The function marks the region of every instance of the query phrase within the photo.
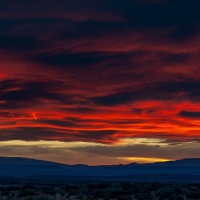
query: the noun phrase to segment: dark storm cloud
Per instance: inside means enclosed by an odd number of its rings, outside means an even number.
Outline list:
[[[17,80],[11,79],[7,79],[0,81],[0,90],[1,92],[7,90],[7,89],[11,89],[17,86],[19,86],[19,84]]]
[[[97,38],[102,37],[102,34],[104,34],[107,32],[111,32],[123,30],[125,28],[127,28],[127,25],[122,22],[112,22],[88,20],[87,21],[76,23],[72,28],[67,30],[63,32],[60,36],[61,39],[65,39],[84,38]]]
[[[186,39],[191,36],[197,31],[196,26],[194,23],[200,21],[200,16],[198,8],[200,4],[198,0],[190,2],[188,0],[180,1],[182,0],[177,0],[166,2],[150,4],[146,4],[138,1],[121,0],[111,1],[112,0],[97,2],[88,1],[88,4],[81,1],[74,3],[70,1],[64,2],[60,0],[60,4],[55,4],[54,13],[58,13],[57,17],[50,15],[52,8],[53,10],[52,1],[49,7],[49,14],[47,9],[41,17],[41,11],[45,9],[43,6],[47,1],[42,2],[39,6],[34,7],[30,13],[30,17],[23,19],[22,18],[8,21],[8,19],[1,19],[2,23],[4,22],[7,27],[27,25],[34,24],[35,28],[41,29],[41,24],[48,27],[47,25],[56,26],[56,23],[62,22],[62,20],[66,20],[62,29],[68,28],[60,34],[60,38],[67,39],[89,37],[98,37],[98,35],[105,34],[108,32],[118,32],[121,30],[132,27],[133,29],[137,28],[166,27],[177,26],[167,37]],[[79,8],[84,11],[88,11],[88,13],[100,10],[101,12],[115,14],[121,17],[123,20],[119,22],[114,19],[111,21],[103,21],[92,13],[93,17],[86,19],[83,21],[74,21],[71,26],[68,27],[69,21],[67,21],[67,10],[69,9],[73,15],[78,15]],[[36,1],[29,4],[25,3],[20,5],[20,9],[32,6],[38,2]],[[65,15],[59,16],[60,9],[65,7],[66,11],[66,19]],[[7,4],[8,9],[7,12],[9,12],[9,7],[12,7],[16,4],[8,4],[9,0]],[[16,9],[14,13],[17,17],[19,14]],[[33,18],[33,11],[36,16]],[[88,5],[91,9],[87,10]],[[23,17],[23,12],[21,14]]]
[[[5,80],[0,83],[1,92],[0,90],[0,100],[3,101],[0,105],[0,108],[18,108],[29,107],[34,104],[40,102],[45,99],[48,100],[61,101],[67,103],[72,103],[71,99],[69,95],[65,95],[58,92],[63,85],[63,81],[55,81],[33,82],[25,82],[21,80]]]
[[[132,101],[134,98],[134,94],[129,92],[122,92],[124,93],[119,93],[111,95],[104,96],[98,97],[94,97],[92,100],[97,104],[107,106],[111,106],[115,105],[122,104]]]
[[[147,100],[162,100],[177,99],[181,100],[188,99],[192,101],[200,101],[200,83],[197,79],[197,81],[191,80],[186,80],[182,81],[171,81],[160,83],[156,83],[149,86],[145,86],[142,88],[138,90],[131,92],[120,92],[115,94],[111,94],[103,96],[98,96],[91,99],[94,103],[98,105],[109,106],[124,104],[129,103],[136,101]],[[133,112],[135,112],[139,114],[143,110],[133,110]],[[153,111],[150,108],[149,112]],[[179,94],[181,95],[176,95]]]
[[[118,132],[115,130],[98,130],[96,131],[82,131],[81,133],[83,138],[90,138],[91,140],[93,139],[98,140],[111,139],[111,136],[115,134],[116,133]]]
[[[44,123],[46,123],[46,127],[19,127],[11,130],[9,129],[1,129],[0,131],[0,135],[1,141],[15,140],[36,141],[40,140],[53,141],[55,140],[60,141],[88,141],[88,140],[96,142],[105,143],[110,143],[114,139],[113,135],[118,132],[114,130],[105,130],[89,131],[91,130],[85,131],[74,131],[70,129],[70,127],[76,125],[69,122],[64,122],[61,120],[40,120],[39,122],[44,125]],[[53,128],[48,125],[54,125],[59,126]],[[61,128],[65,127],[65,129]]]
[[[187,80],[178,82],[171,81],[173,82],[167,82],[159,85],[158,90],[163,91],[167,94],[173,94],[174,98],[176,98],[180,100],[184,100],[187,99],[191,101],[198,102],[200,101],[200,83],[197,79],[197,81],[191,80]],[[181,94],[182,95],[177,95],[177,94]]]
[[[72,113],[87,113],[85,114],[95,113],[102,112],[102,110],[94,109],[96,108],[82,107],[79,107],[75,108],[67,108],[62,110],[65,110]]]
[[[134,110],[133,108],[133,113],[140,114],[145,110],[143,109],[139,109],[135,108]]]
[[[36,37],[32,36],[23,36],[25,37],[19,36],[21,37],[13,36],[1,36],[0,39],[0,48],[7,49],[11,49],[19,51],[25,51],[33,49],[39,48],[40,46],[39,42]]]
[[[185,111],[181,111],[179,114],[179,116],[187,118],[191,118],[194,119],[192,118],[196,119],[200,118],[200,112],[195,112]]]
[[[16,113],[4,112],[0,112],[0,118],[16,119],[25,118],[30,118],[30,116],[25,115]]]
[[[18,128],[10,130],[11,129],[1,129],[0,131],[0,135],[1,141],[15,140],[30,141],[46,140],[51,141],[52,140],[69,141],[73,141],[74,139],[74,137],[70,135],[74,132],[70,131],[65,131],[65,133],[58,129],[39,127],[33,128],[35,127],[18,127]]]
[[[128,20],[134,26],[142,27],[157,26],[170,26],[177,25],[181,26],[189,24],[200,20],[200,16],[198,7],[200,6],[200,2],[197,0],[192,1],[184,0],[175,0],[158,3],[148,4],[143,3],[139,1],[131,1],[127,0],[123,1],[121,0],[113,1],[104,1],[102,4],[109,10],[117,11]]]
[[[189,24],[184,24],[178,27],[166,36],[168,37],[166,38],[173,39],[174,41],[178,41],[180,42],[186,40],[187,40],[198,35],[199,33],[199,27],[194,25],[191,23]]]
[[[73,127],[79,125],[71,120],[67,121],[68,120],[38,120],[37,123],[39,122],[40,123],[44,123],[50,125],[54,125],[60,127]]]
[[[99,105],[108,106],[113,106],[127,103],[131,103],[133,101],[137,100],[148,99],[147,95],[145,94],[140,94],[140,95],[136,93],[132,92],[120,92],[122,93],[113,94],[104,96],[96,97],[92,98],[92,100],[95,104]]]
[[[65,120],[70,122],[68,123],[76,124],[76,126],[84,127],[88,127],[84,123],[94,124],[103,123],[110,125],[128,125],[141,124],[147,122],[148,122],[148,120],[140,119],[130,119],[126,118],[120,119],[91,119],[93,118],[88,119],[76,118],[70,118],[68,116]],[[103,131],[102,132],[106,133],[115,132],[115,130],[107,130]],[[91,131],[91,134],[95,133],[95,131],[86,130],[88,131],[82,133],[86,134],[84,133],[90,133]],[[103,112],[99,112],[101,113],[105,113],[106,111],[105,109]],[[98,131],[96,132],[99,133],[101,132],[101,131],[102,130]],[[82,112],[82,113],[86,114],[83,112]],[[98,114],[98,112],[95,113]],[[90,113],[85,113],[88,114]]]
[[[182,81],[176,81],[178,82],[172,81],[164,83],[161,84],[157,86],[158,90],[168,92],[166,93],[181,92],[189,92],[187,93],[198,92],[200,89],[199,90],[200,86],[200,81],[196,80],[198,81],[190,80],[186,80]]]
[[[102,96],[95,97],[91,99],[95,104],[99,105],[108,106],[112,106],[129,103],[136,101],[147,100],[167,100],[172,98],[171,94],[170,93],[166,94],[164,92],[160,92],[156,90],[158,89],[153,87],[148,88],[149,87],[141,89],[141,91],[129,92],[122,92],[114,94]],[[134,110],[133,112],[135,112]],[[137,110],[136,111],[137,113]]]
[[[161,61],[165,64],[183,64],[188,63],[191,57],[191,55],[190,54],[178,53],[180,54],[166,53],[162,53],[158,54],[158,59],[159,57]]]
[[[59,0],[56,4],[46,1],[40,2],[36,1],[29,3],[22,1],[17,3],[11,0],[3,3],[7,8],[2,14],[7,16],[0,19],[3,32],[0,37],[0,48],[14,50],[17,55],[21,51],[27,50],[20,55],[29,61],[38,63],[42,65],[66,68],[71,67],[81,67],[94,66],[102,62],[108,62],[112,65],[122,65],[129,60],[129,65],[125,66],[129,72],[134,62],[129,59],[133,57],[132,52],[125,56],[121,53],[115,54],[110,54],[92,49],[99,46],[98,42],[100,43],[107,39],[109,44],[109,38],[116,38],[119,43],[132,35],[146,34],[141,42],[146,41],[146,42],[154,40],[159,45],[168,41],[172,38],[183,38],[183,41],[178,41],[180,43],[199,33],[198,24],[200,17],[198,10],[199,2],[195,0],[191,2],[178,0],[146,3],[143,1],[116,0],[115,2],[111,0],[105,1],[88,1],[83,3],[83,1],[76,2]],[[176,63],[178,61],[184,62],[184,57],[181,55],[172,55],[164,58],[164,62]],[[98,13],[96,16],[94,12],[99,13],[110,14],[111,20],[98,18]],[[73,16],[78,16],[80,11],[83,11],[83,20],[69,19]],[[83,50],[76,52],[72,52],[79,48],[84,49],[84,44],[86,48],[92,50],[87,53]],[[167,34],[162,33],[162,29],[168,27],[172,28]],[[91,17],[84,18],[85,14],[91,12]],[[9,17],[7,15],[12,13],[14,17]],[[154,27],[159,27],[160,29],[155,30]],[[28,13],[23,10],[29,9]],[[63,15],[60,15],[61,11],[63,11]],[[69,16],[67,11],[71,11]],[[60,46],[55,46],[58,42]],[[74,44],[69,45],[70,41]],[[48,2],[48,8],[45,6]],[[119,16],[119,22],[116,16]],[[14,9],[16,5],[18,9]],[[56,51],[53,49],[61,49]],[[61,43],[66,41],[66,44]],[[43,53],[38,53],[39,50]],[[102,65],[108,66],[103,63]]]
[[[108,121],[106,122],[112,125],[131,125],[132,126],[138,124],[142,124],[148,121],[149,120],[137,119],[132,119],[134,120],[130,119],[132,120],[128,119],[120,119],[122,120],[118,119],[119,120],[115,119],[117,120]]]
[[[95,66],[93,65],[100,63],[104,61],[118,59],[119,55],[121,57],[125,55],[114,54],[116,55],[113,55],[100,52],[88,53],[83,53],[85,52],[80,53],[62,52],[58,54],[44,54],[38,55],[35,57],[33,57],[33,60],[41,64],[48,66],[53,66],[57,67],[61,66],[64,69],[66,69],[70,67],[72,68],[74,67],[83,68],[92,65],[93,68]]]

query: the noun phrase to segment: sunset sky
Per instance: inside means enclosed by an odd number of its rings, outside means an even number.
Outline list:
[[[124,164],[134,162],[142,163],[200,157],[200,0],[49,0],[0,0],[0,156],[24,157],[41,159],[71,164],[81,163],[91,165],[116,164]]]

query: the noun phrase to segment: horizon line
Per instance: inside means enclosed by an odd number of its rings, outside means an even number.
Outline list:
[[[118,163],[120,164],[106,165],[90,165],[81,163],[75,164],[70,164],[58,162],[48,160],[44,160],[33,158],[26,157],[12,156],[0,156],[0,158],[20,159],[25,159],[29,160],[42,161],[56,164],[67,165],[74,166],[79,165],[92,166],[90,167],[95,166],[93,167],[98,166],[117,166],[121,165],[125,166],[127,165],[134,164],[143,165],[148,164],[163,163],[172,162],[184,160],[192,160],[199,159],[200,161],[200,158],[184,158],[175,160],[159,161],[160,162],[144,163],[133,162],[126,164],[122,164]]]

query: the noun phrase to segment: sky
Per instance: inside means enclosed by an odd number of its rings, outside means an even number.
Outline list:
[[[22,0],[0,0],[0,156],[33,158],[71,164],[106,165],[136,162],[142,163],[173,160],[185,158],[200,158],[200,30],[200,0],[71,0],[36,0],[32,1]]]

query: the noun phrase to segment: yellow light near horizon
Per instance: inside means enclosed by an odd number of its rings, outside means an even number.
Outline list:
[[[120,159],[126,160],[132,162],[143,163],[147,163],[162,162],[166,162],[171,160],[169,159],[155,158],[151,158],[137,157],[124,157]]]

